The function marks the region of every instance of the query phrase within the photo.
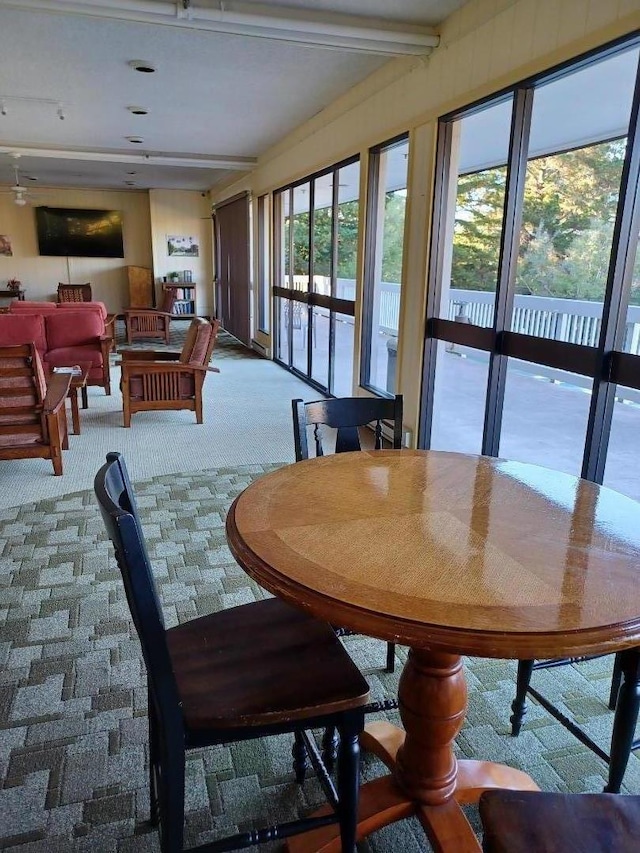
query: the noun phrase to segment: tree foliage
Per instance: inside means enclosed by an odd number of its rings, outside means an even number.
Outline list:
[[[579,299],[602,300],[605,289],[625,147],[623,139],[529,160],[527,166],[515,290],[521,293]],[[458,181],[451,278],[452,287],[474,290],[495,290],[497,277],[507,169],[498,167],[459,177]]]
[[[341,278],[356,278],[356,268],[359,219],[359,208],[358,199],[339,204],[337,211],[337,264],[336,277]],[[327,276],[331,275],[333,215],[331,207],[315,209],[313,219],[313,274]],[[296,213],[293,218],[293,275],[309,275],[311,243],[309,211]]]

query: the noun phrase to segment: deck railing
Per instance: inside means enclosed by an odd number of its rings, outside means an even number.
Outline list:
[[[549,297],[516,295],[514,299],[514,310],[512,328],[514,332],[594,347],[598,345],[603,307],[602,302]],[[468,322],[477,326],[492,327],[496,294],[490,292],[466,290],[451,288],[449,292],[447,319]],[[378,314],[378,330],[382,335],[398,336],[401,285],[393,282],[381,282],[379,289]],[[622,351],[640,355],[640,306],[629,306]],[[356,293],[355,281],[350,279],[337,279],[336,295],[340,298],[354,300]],[[314,287],[317,293],[330,294],[330,278],[322,276],[314,276]],[[294,276],[294,289],[307,289],[307,277]]]

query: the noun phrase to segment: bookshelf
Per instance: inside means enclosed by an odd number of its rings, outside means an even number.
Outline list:
[[[163,284],[163,290],[173,292],[175,296],[175,300],[172,311],[173,315],[185,318],[193,318],[197,316],[196,303],[196,287],[194,283],[180,283],[176,284]]]

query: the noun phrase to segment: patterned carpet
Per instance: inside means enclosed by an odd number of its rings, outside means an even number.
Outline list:
[[[0,510],[0,848],[20,853],[144,853],[159,850],[157,832],[148,830],[146,687],[139,645],[132,628],[122,586],[91,489]],[[235,564],[226,546],[223,521],[232,499],[256,477],[278,466],[274,463],[235,466],[159,476],[136,482],[140,511],[168,625],[265,595]],[[289,819],[321,802],[319,788],[311,777],[301,789],[291,781],[290,737],[282,737],[191,753],[188,763],[186,842],[190,846],[250,827],[254,823]],[[521,737],[508,737],[509,706],[514,694],[515,663],[472,659],[467,662],[470,712],[456,744],[460,755],[501,761],[526,770],[544,790],[601,791],[607,767],[532,702]],[[611,716],[606,705],[612,659],[536,673],[533,678],[606,747],[610,738]],[[383,674],[384,643],[351,637],[346,642],[357,663],[366,671],[375,699],[396,694],[398,674]],[[430,849],[415,819],[382,830],[360,846],[365,853],[411,852]],[[632,756],[625,779],[625,793],[640,793],[640,758]],[[365,755],[363,773],[367,779],[385,772],[379,761]],[[400,665],[406,652],[398,650]]]

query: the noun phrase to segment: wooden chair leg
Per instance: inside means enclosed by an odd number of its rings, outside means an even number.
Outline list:
[[[388,673],[393,673],[395,669],[395,643],[389,642],[387,644],[386,658],[386,662],[385,671]]]
[[[131,415],[129,391],[129,380],[123,376],[121,383],[121,389],[123,401],[123,424],[125,428],[130,428],[131,422]]]
[[[324,732],[322,742],[322,756],[323,762],[330,773],[333,769],[337,758],[339,741],[335,726],[328,726]]]
[[[195,380],[195,386],[194,405],[197,424],[203,424],[203,405],[202,388],[203,382],[196,377]]]
[[[66,425],[66,410],[64,402],[59,413],[46,415],[47,423],[47,429],[49,437],[51,453],[51,459],[55,476],[61,476],[63,472],[62,453],[62,447],[66,431],[61,424],[61,416],[63,417]]]
[[[162,853],[183,853],[184,820],[185,768],[185,757],[184,746],[179,743],[176,736],[169,735],[163,745],[161,762],[159,799],[160,807],[160,845]]]
[[[616,702],[611,744],[608,782],[604,790],[609,793],[619,793],[633,743],[640,705],[640,647],[637,647],[620,652],[620,665],[623,679]]]
[[[514,738],[519,735],[523,719],[526,713],[526,703],[527,691],[530,683],[533,670],[534,660],[518,660],[516,688],[516,694],[511,706],[512,714],[510,718],[511,726],[511,734]]]
[[[150,691],[148,691],[149,725],[149,783],[150,813],[149,822],[151,826],[157,826],[160,820],[159,801],[158,797],[159,791],[158,785],[159,763],[160,754],[157,727],[153,711],[153,700]]]
[[[307,769],[309,765],[307,753],[303,738],[301,732],[297,731],[294,734],[294,742],[292,748],[293,766],[296,782],[301,785],[304,783]]]
[[[610,691],[608,706],[610,710],[615,710],[622,678],[621,654],[619,651],[615,656]]]
[[[356,719],[339,726],[340,738],[337,772],[341,844],[342,853],[355,853],[356,847],[360,760],[359,731],[361,727],[357,724]]]

